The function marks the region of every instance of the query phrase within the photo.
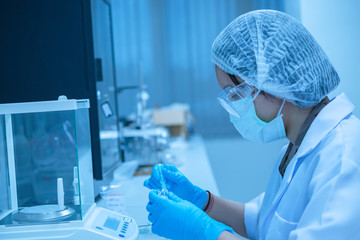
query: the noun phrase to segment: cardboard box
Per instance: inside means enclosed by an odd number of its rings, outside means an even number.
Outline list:
[[[183,137],[187,138],[187,125],[190,118],[189,107],[188,105],[184,104],[175,104],[168,107],[161,108],[153,110],[152,118],[155,124],[159,126],[164,126],[168,128],[170,132],[170,135],[176,137],[181,136],[185,136]]]

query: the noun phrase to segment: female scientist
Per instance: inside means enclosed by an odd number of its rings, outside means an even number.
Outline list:
[[[212,59],[216,66],[216,74],[219,85],[223,90],[218,97],[221,104],[230,114],[230,120],[243,137],[252,141],[265,143],[285,137],[291,142],[282,149],[273,169],[266,191],[246,204],[225,200],[192,184],[186,177],[173,166],[165,165],[162,171],[169,193],[168,198],[161,198],[156,191],[150,191],[147,209],[153,232],[162,236],[173,239],[239,239],[234,232],[251,239],[360,239],[359,221],[360,216],[360,121],[352,113],[354,106],[343,93],[330,101],[327,96],[339,83],[338,75],[324,52],[308,31],[293,18],[281,12],[269,10],[259,10],[242,15],[229,24],[218,36],[212,45]],[[154,166],[152,176],[143,184],[152,189],[160,189],[158,166]]]

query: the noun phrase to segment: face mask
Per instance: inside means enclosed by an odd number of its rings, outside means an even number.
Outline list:
[[[244,113],[240,118],[230,114],[230,119],[234,126],[237,130],[244,138],[254,142],[265,143],[269,142],[286,137],[285,129],[282,117],[281,111],[285,101],[283,103],[278,113],[277,117],[268,123],[261,120],[256,114],[255,108],[253,100],[250,95],[249,97],[236,101],[231,103],[232,107]]]

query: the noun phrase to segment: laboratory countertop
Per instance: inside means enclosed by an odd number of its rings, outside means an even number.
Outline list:
[[[207,156],[206,150],[201,136],[197,135],[191,137],[188,141],[182,141],[181,144],[173,144],[171,149],[179,163],[176,167],[194,184],[215,194],[215,195],[219,195],[219,191]],[[150,175],[141,175],[139,176],[135,176],[128,180],[124,183],[126,190],[124,194],[125,212],[124,214],[134,218],[138,225],[140,230],[139,240],[145,239],[149,240],[154,239],[164,239],[149,232],[150,226],[148,220],[147,221],[148,214],[146,210],[146,206],[148,202],[148,194],[150,190],[144,187],[143,183]],[[105,201],[101,198],[97,203],[98,206],[105,207]]]

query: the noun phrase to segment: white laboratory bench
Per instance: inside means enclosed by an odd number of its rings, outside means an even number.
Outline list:
[[[186,143],[172,149],[176,157],[182,163],[177,168],[194,184],[204,189],[208,190],[214,194],[219,195],[218,188],[209,162],[204,144],[202,139],[198,134],[190,138]],[[146,206],[148,201],[148,194],[150,190],[144,187],[143,183],[150,175],[143,175],[139,176],[135,176],[125,183],[127,184],[126,188],[127,190],[125,194],[125,214],[135,219],[140,229],[139,240],[146,239],[148,240],[153,239],[164,239],[150,233],[146,234],[146,230],[142,232],[142,228],[150,225],[147,219],[148,214],[146,210]],[[97,203],[98,206],[104,207],[104,201],[100,199]]]

